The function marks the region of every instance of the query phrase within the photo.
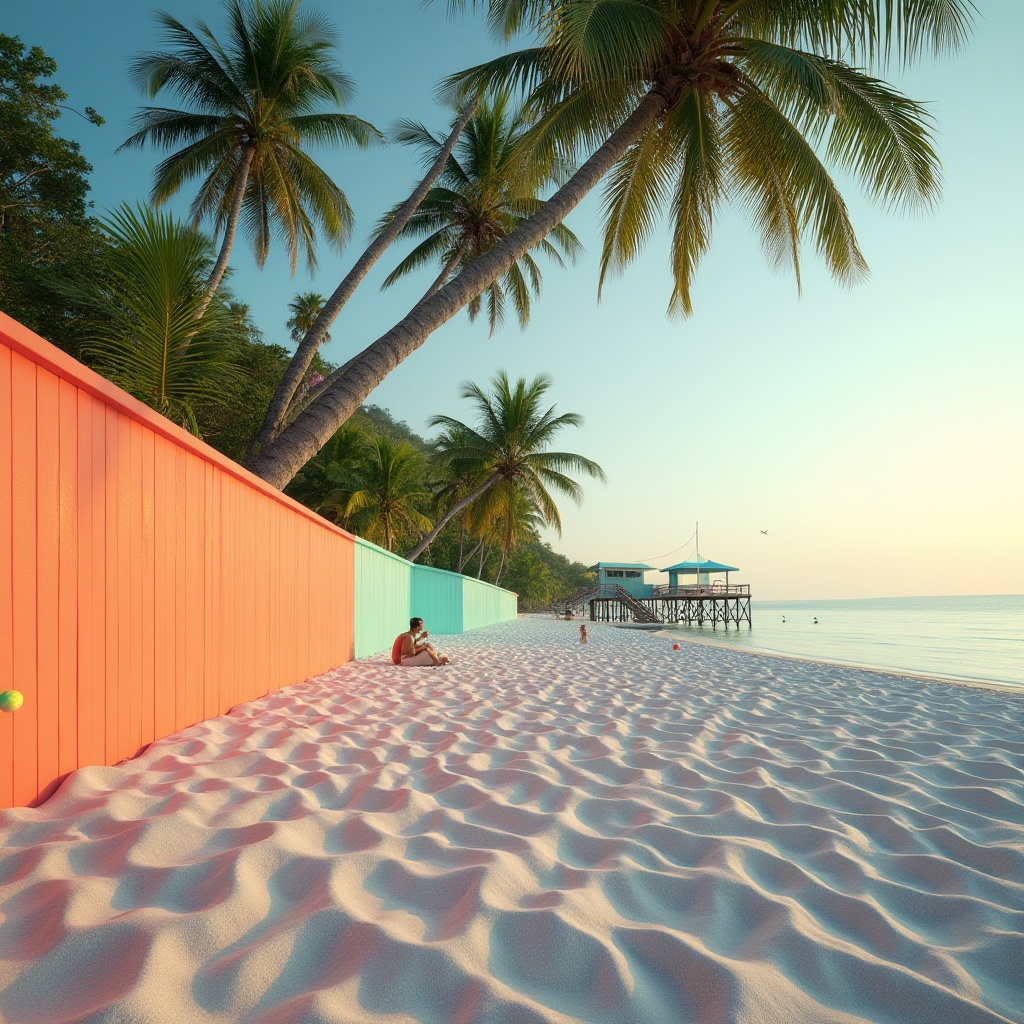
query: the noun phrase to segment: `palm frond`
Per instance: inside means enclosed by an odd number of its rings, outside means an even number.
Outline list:
[[[858,245],[846,205],[837,187],[808,142],[796,128],[764,94],[755,89],[746,89],[736,102],[726,120],[725,134],[734,176],[739,190],[745,193],[754,215],[766,215],[759,225],[769,250],[779,252],[785,235],[786,243],[795,248],[804,232],[810,232],[817,250],[833,275],[840,283],[849,285],[861,279],[867,273],[867,265]]]
[[[826,140],[826,158],[857,176],[870,196],[888,203],[931,204],[937,197],[940,185],[939,163],[930,138],[931,117],[925,109],[882,81],[841,62],[759,40],[743,40],[743,63],[749,74],[811,141]]]
[[[91,324],[91,334],[83,340],[83,349],[106,375],[125,390],[188,429],[196,430],[194,407],[199,400],[217,400],[239,371],[224,360],[232,325],[231,313],[223,303],[211,303],[200,317],[196,316],[203,298],[203,283],[212,259],[209,241],[192,229],[183,227],[168,216],[146,209],[134,210],[123,205],[102,221],[111,241],[101,275],[80,296],[104,315]]]
[[[671,193],[673,164],[672,151],[666,143],[666,134],[660,125],[651,125],[614,168],[608,178],[602,199],[602,212],[604,224],[604,237],[598,286],[599,299],[608,271],[620,272],[632,261],[658,224],[662,206]]]

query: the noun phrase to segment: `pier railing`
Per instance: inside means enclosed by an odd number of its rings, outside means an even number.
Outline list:
[[[720,583],[699,586],[654,586],[652,592],[652,598],[697,597],[727,597],[750,596],[750,584],[728,585]]]

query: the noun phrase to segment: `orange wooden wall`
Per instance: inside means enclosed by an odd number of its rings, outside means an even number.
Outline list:
[[[0,690],[18,689],[26,700],[19,712],[0,715],[0,807],[28,805],[49,797],[66,774],[78,766],[114,763],[135,755],[149,742],[353,658],[354,539],[281,494],[15,322],[0,313]]]

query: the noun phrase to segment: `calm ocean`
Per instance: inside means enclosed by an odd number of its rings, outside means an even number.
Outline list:
[[[743,649],[758,650],[948,678],[1024,685],[1024,595],[1008,596],[937,597],[781,602],[752,601],[752,629],[713,630],[709,627],[681,626],[678,631],[688,637],[729,643]]]

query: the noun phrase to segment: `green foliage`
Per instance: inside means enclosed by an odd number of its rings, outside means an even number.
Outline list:
[[[539,190],[556,181],[562,168],[558,162],[523,159],[519,145],[529,125],[523,111],[513,109],[505,94],[482,104],[459,138],[436,187],[431,189],[398,237],[423,239],[384,281],[384,288],[425,265],[442,270],[429,291],[437,291],[450,278],[491,250],[544,205]],[[537,262],[528,252],[467,305],[468,316],[474,321],[485,305],[491,334],[503,321],[510,303],[522,328],[529,322],[531,300],[540,294],[541,276]],[[446,143],[419,123],[402,121],[396,133],[396,141],[420,148],[428,165],[435,161]],[[573,262],[581,248],[575,234],[560,224],[535,247],[562,268],[563,256]],[[382,230],[399,211],[399,203],[381,219],[377,230]]]
[[[382,434],[367,439],[362,443],[357,468],[350,483],[340,476],[336,482],[350,491],[344,510],[345,521],[355,532],[390,551],[395,550],[396,543],[405,543],[432,525],[419,508],[429,497],[424,478],[422,454],[407,442],[397,442]]]
[[[353,488],[358,487],[357,481],[366,434],[350,421],[335,434],[313,459],[306,464],[286,488],[287,493],[332,522],[343,526],[347,525],[347,509]]]
[[[556,582],[555,576],[538,551],[521,548],[513,552],[509,560],[504,585],[518,594],[522,610],[537,610],[552,604]]]
[[[386,436],[394,440],[406,442],[420,451],[425,452],[430,448],[430,443],[413,431],[405,421],[396,420],[388,410],[373,404],[364,404],[349,422],[357,426],[368,436],[379,434]]]
[[[219,232],[228,222],[232,199],[241,174],[248,174],[241,219],[259,265],[264,265],[274,232],[284,240],[294,273],[300,249],[310,268],[315,267],[317,231],[340,245],[351,231],[352,214],[346,195],[303,150],[310,145],[355,145],[363,148],[382,137],[375,127],[350,114],[320,109],[324,103],[340,106],[350,98],[354,86],[333,59],[334,42],[329,22],[320,14],[300,10],[302,0],[223,0],[228,29],[221,42],[202,21],[192,30],[166,12],[157,13],[169,49],[141,54],[132,63],[131,74],[137,86],[151,98],[168,89],[186,104],[186,110],[144,106],[132,121],[136,130],[121,147],[139,148],[149,143],[173,152],[157,166],[151,198],[156,205],[165,202],[191,180],[201,181],[190,211],[196,224],[211,218]],[[252,152],[251,166],[243,157]]]
[[[424,439],[387,410],[369,404],[363,407],[291,481],[286,492],[336,524],[365,536],[359,523],[347,514],[351,495],[361,484],[367,440],[382,437],[398,447],[404,444],[428,456],[445,448],[444,435],[432,440]],[[548,543],[539,540],[536,508],[519,505],[529,522],[513,521],[514,543],[510,546],[500,584],[519,593],[523,610],[542,610],[578,591],[594,577],[585,566],[553,551]],[[422,564],[479,577],[491,582],[498,580],[502,559],[503,520],[492,505],[451,520],[417,561]],[[418,463],[419,481],[411,486],[419,495],[412,504],[426,522],[437,517],[438,511],[453,504],[448,461],[444,471],[437,460],[422,458]],[[535,569],[540,581],[531,583]],[[456,495],[468,493],[455,487]]]
[[[50,288],[52,278],[84,280],[95,274],[95,266],[104,249],[104,237],[97,223],[88,215],[91,166],[81,154],[79,144],[55,135],[54,123],[60,116],[68,95],[56,84],[45,82],[57,72],[56,63],[38,47],[27,48],[18,38],[0,34],[0,306],[4,312],[77,357],[79,333],[94,315]],[[102,124],[102,118],[89,108],[93,124]]]
[[[232,459],[241,462],[248,444],[258,428],[262,410],[272,394],[288,357],[288,351],[281,346],[266,344],[251,318],[249,308],[243,303],[230,300],[229,293],[222,287],[219,295],[226,303],[231,323],[224,350],[225,362],[237,368],[239,374],[215,395],[208,396],[196,403],[195,413],[200,435],[208,443]]]
[[[967,38],[974,9],[969,0],[874,0],[699,2],[660,0],[453,0],[454,6],[486,6],[493,28],[508,37],[527,26],[538,32],[540,46],[503,56],[447,80],[456,93],[521,88],[528,92],[527,109],[533,123],[522,144],[541,161],[559,156],[575,161],[599,147],[634,114],[642,132],[604,179],[601,277],[624,270],[667,216],[670,226],[669,262],[674,284],[668,309],[684,314],[692,312],[691,285],[700,261],[710,246],[717,211],[734,199],[746,209],[771,264],[792,266],[799,285],[802,247],[809,242],[839,283],[853,284],[868,271],[844,202],[826,162],[859,180],[868,195],[885,205],[912,207],[934,203],[941,184],[928,110],[855,64],[859,62],[913,61],[923,53],[955,51]]]
[[[325,302],[325,298],[317,292],[311,291],[297,294],[288,306],[291,315],[285,323],[292,341],[298,344],[313,325]],[[331,336],[329,332],[325,332],[322,340],[324,344],[329,342]]]
[[[597,463],[577,454],[549,450],[555,438],[565,427],[581,425],[582,417],[575,413],[556,414],[554,405],[545,409],[544,398],[552,383],[551,378],[543,374],[528,382],[522,377],[513,384],[502,370],[492,381],[489,393],[470,381],[463,382],[461,396],[470,400],[477,409],[478,419],[475,428],[448,416],[441,415],[431,418],[430,425],[444,428],[448,435],[462,442],[439,454],[441,464],[450,464],[459,471],[475,469],[479,477],[519,486],[535,506],[545,524],[561,533],[561,519],[552,494],[552,489],[579,504],[582,500],[582,487],[570,474],[582,474],[604,481],[604,472]]]
[[[239,371],[225,359],[233,328],[232,312],[221,302],[212,303],[197,317],[204,299],[204,285],[212,258],[210,240],[166,215],[143,208],[136,211],[123,205],[104,222],[110,239],[100,277],[83,287],[63,286],[99,315],[83,338],[83,350],[109,379],[175,422],[198,434],[195,406],[201,401],[210,401],[234,383]]]

